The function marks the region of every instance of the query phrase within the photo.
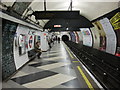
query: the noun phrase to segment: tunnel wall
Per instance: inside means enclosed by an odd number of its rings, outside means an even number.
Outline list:
[[[16,68],[14,60],[14,55],[13,46],[14,36],[16,32],[16,29],[18,24],[10,21],[8,20],[2,19],[2,78],[3,80],[7,78],[11,75],[16,71]]]
[[[14,40],[14,59],[16,67],[16,69],[19,69],[22,65],[28,61],[29,61],[28,54],[27,53],[27,49],[29,48],[25,48],[25,43],[24,45],[25,39],[26,36],[26,40],[27,38],[26,34],[30,31],[29,30],[26,26],[20,25],[18,25],[16,32],[16,34]],[[29,42],[27,40],[25,41]],[[20,49],[21,51],[22,52],[19,51]]]
[[[27,62],[29,61],[28,55],[27,51],[29,51],[33,49],[34,47],[34,35],[31,33],[30,35],[30,31],[35,31],[32,29],[22,25],[18,25],[16,33],[16,37],[14,39],[14,56],[15,60],[14,58],[15,61],[16,69],[18,69],[22,66]],[[31,48],[28,43],[29,43],[30,36],[31,38],[32,36],[31,43]]]
[[[7,79],[12,75],[25,64],[31,59],[28,58],[28,54],[27,52],[33,49],[34,49],[35,39],[35,37],[39,38],[39,39],[41,43],[41,48],[44,52],[45,51],[48,49],[47,39],[46,41],[47,33],[48,32],[42,32],[37,29],[38,28],[33,25],[31,25],[30,24],[18,19],[13,17],[6,14],[5,14],[2,19],[2,47],[3,45],[2,50],[2,79],[5,80]],[[30,47],[31,45],[31,49]],[[21,24],[22,23],[24,24]],[[33,26],[33,29],[32,27]]]
[[[67,33],[69,34],[71,38],[71,42],[72,41],[76,43],[80,43],[84,45],[92,47],[93,43],[93,39],[92,34],[89,28],[80,28],[80,31],[71,32]]]
[[[71,39],[71,41],[76,42],[76,37],[74,32],[69,32]]]
[[[82,44],[83,42],[83,36],[81,32],[82,31],[77,31],[78,36],[79,38],[79,42],[77,42]]]
[[[118,9],[115,10],[118,10],[114,12],[114,10],[106,15],[107,14],[103,15],[105,17],[100,16],[102,17],[98,19],[100,20],[95,19],[93,23],[94,27],[93,27],[88,30],[88,28],[82,29],[80,30],[82,31],[73,32],[69,32],[70,38],[71,36],[71,41],[78,43],[80,43],[84,45],[92,47],[100,50],[101,51],[108,52],[106,53],[112,54],[118,56],[120,56],[120,29],[119,20],[120,12],[119,14]],[[90,34],[88,35],[84,35],[88,32],[85,33],[85,29],[86,31],[87,29]]]
[[[63,35],[61,39],[64,41],[69,41],[69,39],[68,35]]]
[[[74,32],[76,37],[76,43],[79,43],[80,42],[78,33],[76,32]]]
[[[97,29],[97,26],[94,24],[93,23],[94,27],[92,29],[91,27],[92,36],[93,34],[93,39],[94,43],[93,44],[93,48],[99,49],[100,47],[100,37],[99,33]]]
[[[3,77],[2,76],[2,44],[0,44],[0,74],[1,72],[0,77]],[[2,18],[0,18],[0,43],[2,43]],[[1,83],[2,79],[3,78],[0,78],[0,89],[2,89],[2,81]]]
[[[22,66],[27,62],[29,61],[28,54],[27,52],[33,49],[34,49],[35,42],[39,41],[38,40],[38,38],[41,44],[41,48],[44,52],[45,51],[49,48],[48,47],[46,39],[46,34],[45,32],[41,32],[36,30],[20,24],[21,25],[18,25],[16,33],[16,37],[14,39],[14,54],[16,69],[18,69]],[[20,37],[22,34],[22,38]],[[22,39],[22,43],[21,41]]]
[[[92,47],[100,50],[101,51],[108,52],[106,53],[112,54],[118,56],[120,56],[120,21],[119,23],[120,19],[119,21],[120,12],[118,11],[119,9],[119,8],[115,10],[114,10],[111,12],[102,16],[95,20],[92,20],[95,22],[92,22],[94,26],[94,27],[87,29],[89,28],[81,29],[81,31],[74,32],[72,31],[68,33],[70,35],[71,39],[71,41],[78,43],[80,43],[84,45]],[[89,34],[90,33],[89,35],[85,35],[87,32],[84,30],[88,30]]]
[[[96,41],[93,43],[93,46],[95,46],[95,48],[101,50],[101,51],[105,51],[106,50],[106,35],[102,26],[99,21],[94,22],[93,24],[96,25],[93,28],[91,28],[91,30],[93,34],[93,39],[94,37],[96,38],[94,40]],[[94,48],[94,47],[93,48]]]
[[[22,25],[18,25],[16,33],[16,37],[14,39],[14,55],[15,59],[14,59],[15,61],[16,69],[18,69],[23,66],[23,65],[29,61],[28,54],[27,52],[33,49],[34,49],[35,43],[38,41],[40,41],[41,45],[41,50],[43,51],[47,51],[48,49],[48,44],[46,38],[47,33],[45,32],[41,32],[32,28],[30,28],[26,26]],[[20,38],[20,34],[21,35],[23,36],[21,40]],[[19,42],[22,40],[23,40],[23,42]]]
[[[111,54],[118,56],[120,56],[120,32],[119,17],[120,15],[119,8],[114,10],[113,11],[106,14],[102,16],[97,19],[93,20],[94,27],[92,28],[91,29],[91,30],[93,34],[94,41],[93,48],[100,49],[98,50],[104,51]],[[95,38],[96,36],[96,40]]]
[[[69,40],[71,40],[71,36],[70,36],[69,32],[61,32],[60,38],[62,38],[63,35],[67,35],[69,38]]]

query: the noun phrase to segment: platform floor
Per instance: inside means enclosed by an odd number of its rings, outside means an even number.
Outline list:
[[[102,89],[102,86],[98,83],[94,77],[91,78],[91,74],[89,73],[85,67],[74,55],[64,43],[65,42],[61,42],[59,43],[55,42],[51,49],[52,50],[46,51],[48,52],[43,52],[41,56],[41,59],[37,59],[33,60],[26,65],[11,78],[12,79],[6,82],[3,82],[3,88],[27,88],[31,89],[38,88],[42,89],[42,88],[46,89],[55,88],[63,88],[68,89],[72,88],[79,90],[84,88],[85,89],[98,90]]]

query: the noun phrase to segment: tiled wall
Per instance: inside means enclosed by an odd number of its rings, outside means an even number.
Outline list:
[[[2,41],[2,19],[0,17],[0,90],[2,90],[2,81],[1,83],[2,79],[1,76],[2,78],[1,72],[2,74],[2,67],[1,69],[2,65],[1,62],[2,64],[2,43],[1,45]]]
[[[3,80],[7,78],[11,75],[16,71],[14,60],[13,51],[13,45],[14,37],[16,30],[18,24],[15,23],[4,19],[2,19],[2,78]]]

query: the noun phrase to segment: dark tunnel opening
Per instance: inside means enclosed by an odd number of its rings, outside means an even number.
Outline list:
[[[69,37],[67,35],[63,35],[62,37],[62,41],[69,41]]]

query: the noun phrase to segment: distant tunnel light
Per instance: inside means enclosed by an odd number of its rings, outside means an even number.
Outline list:
[[[54,25],[54,27],[61,27],[61,25]]]
[[[69,28],[66,28],[67,31]]]

